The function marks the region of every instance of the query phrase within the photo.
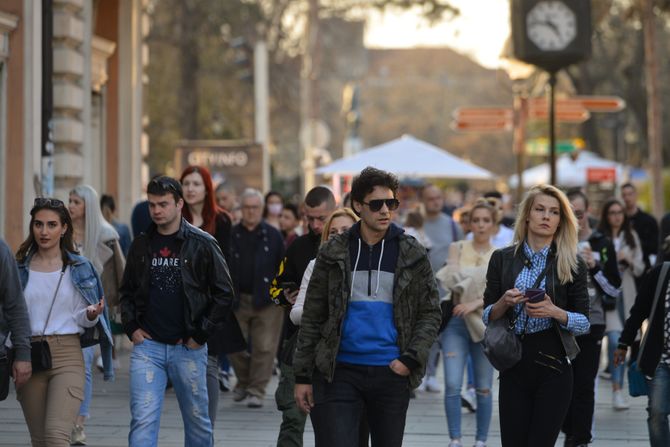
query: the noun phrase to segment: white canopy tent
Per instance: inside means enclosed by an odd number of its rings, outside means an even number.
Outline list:
[[[583,186],[587,185],[587,172],[589,168],[616,168],[616,178],[617,184],[623,180],[626,169],[626,167],[620,163],[602,158],[590,151],[581,151],[575,160],[568,154],[564,154],[558,157],[556,163],[556,179],[557,185],[566,187]],[[544,163],[528,169],[523,172],[523,185],[527,187],[550,182],[550,170],[549,163]],[[515,174],[510,177],[508,185],[512,188],[516,188],[518,184],[518,176]]]
[[[496,178],[494,174],[487,170],[451,154],[445,150],[415,138],[410,135],[403,135],[402,137],[362,151],[354,155],[337,160],[326,166],[317,169],[317,174],[348,175],[355,175],[368,166],[391,172],[400,177],[441,178],[480,179],[488,180]]]

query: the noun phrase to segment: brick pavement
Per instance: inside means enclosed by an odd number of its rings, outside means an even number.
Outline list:
[[[128,426],[130,417],[128,403],[128,360],[126,352],[121,358],[122,366],[114,383],[103,382],[101,374],[95,373],[94,394],[91,411],[92,415],[86,426],[89,446],[114,447],[127,445]],[[219,407],[218,424],[215,428],[216,446],[249,447],[273,447],[280,421],[280,413],[276,411],[272,394],[266,397],[265,406],[260,409],[249,409],[243,405],[233,402],[230,393],[222,393]],[[632,406],[628,411],[616,412],[611,408],[611,394],[609,381],[600,380],[597,399],[596,418],[596,440],[593,447],[647,446],[648,442],[646,423],[646,398],[628,399]],[[448,441],[442,394],[419,393],[418,398],[411,401],[408,417],[404,445],[410,447],[445,447]],[[0,447],[29,446],[29,438],[20,408],[12,392],[6,401],[0,403]],[[168,390],[161,420],[160,446],[175,447],[183,445],[183,430],[175,395]],[[463,413],[464,446],[474,445],[475,415]],[[497,414],[497,402],[494,402],[494,412],[488,444],[492,447],[501,445]],[[305,447],[314,446],[309,421],[305,438]],[[268,388],[273,391],[277,383],[275,377]],[[494,387],[494,400],[498,397]],[[560,439],[557,445],[563,445]]]

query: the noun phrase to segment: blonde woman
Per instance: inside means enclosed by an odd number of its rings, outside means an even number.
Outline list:
[[[493,368],[483,352],[482,341],[485,327],[482,321],[483,295],[486,284],[486,270],[494,248],[491,242],[491,237],[496,228],[497,210],[485,200],[480,200],[469,210],[470,222],[469,226],[474,237],[470,240],[453,242],[450,246],[446,266],[436,273],[436,277],[446,292],[453,305],[451,314],[442,316],[448,318],[445,328],[440,334],[440,344],[443,352],[445,391],[444,403],[450,438],[450,447],[461,447],[461,394],[464,372],[468,356],[471,356],[473,367],[471,377],[474,381],[477,403],[476,417],[477,423],[475,447],[485,446],[492,413],[492,389]]]
[[[567,198],[563,192],[550,185],[539,185],[530,189],[520,206],[515,226],[513,245],[494,252],[489,263],[484,301],[484,324],[508,316],[513,323],[513,330],[522,340],[523,352],[521,360],[515,366],[500,372],[499,408],[502,445],[511,447],[530,446],[554,446],[571,400],[573,380],[571,362],[579,352],[575,337],[589,331],[589,299],[586,287],[586,264],[577,256],[578,240],[578,224]],[[527,289],[543,289],[531,299],[525,293]]]
[[[343,208],[334,211],[328,218],[325,223],[321,236],[321,243],[326,242],[331,236],[342,233],[347,230],[355,223],[359,220],[358,216],[349,208]],[[306,268],[301,282],[299,292],[295,302],[292,307],[290,314],[290,318],[293,323],[298,326],[300,325],[305,299],[307,289],[314,267],[315,261],[314,259],[309,262]]]
[[[118,309],[119,295],[118,291],[125,265],[125,259],[120,246],[118,234],[111,224],[104,219],[99,203],[98,193],[90,185],[80,185],[70,191],[68,208],[72,221],[74,242],[79,252],[89,259],[100,277],[107,304],[113,321]],[[86,380],[82,405],[71,435],[72,445],[83,445],[87,439],[84,430],[85,421],[90,415],[89,410],[92,397],[92,366],[95,355],[95,347],[90,347],[83,350],[85,364]],[[120,317],[116,317],[116,321],[120,321]]]

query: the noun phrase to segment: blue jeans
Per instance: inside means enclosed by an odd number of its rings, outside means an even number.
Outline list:
[[[660,363],[655,372],[653,379],[648,382],[649,388],[648,413],[648,417],[647,421],[651,447],[667,447],[670,443],[670,431],[668,421],[668,416],[670,413],[670,367],[664,363]]]
[[[79,416],[87,417],[91,416],[89,410],[92,397],[92,368],[96,349],[94,345],[90,347],[84,348],[82,350],[84,361],[85,382],[84,391],[84,399],[80,407]]]
[[[440,335],[443,354],[445,385],[445,409],[450,439],[461,439],[461,392],[465,366],[469,354],[472,358],[474,383],[476,390],[477,400],[476,423],[476,440],[486,441],[490,424],[492,412],[492,390],[493,368],[484,354],[481,343],[475,343],[471,339],[464,320],[458,317],[452,317],[444,330]]]
[[[130,398],[131,420],[129,439],[129,447],[138,447],[157,446],[161,410],[168,378],[172,383],[179,405],[184,425],[184,445],[209,447],[213,446],[213,433],[208,411],[208,397],[206,384],[207,354],[206,345],[196,350],[192,350],[183,345],[170,345],[146,339],[141,344],[134,345],[130,360]]]
[[[613,384],[617,384],[621,387],[623,387],[624,375],[624,365],[622,364],[614,368],[614,360],[613,362],[614,354],[622,331],[611,330],[613,331],[607,331],[606,333],[608,340],[608,362],[610,366],[611,374],[611,379]]]

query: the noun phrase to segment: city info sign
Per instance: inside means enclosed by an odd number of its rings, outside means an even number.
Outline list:
[[[175,156],[174,161],[176,176],[180,176],[185,168],[192,165],[205,167],[210,171],[214,184],[224,183],[232,187],[239,192],[248,186],[263,191],[263,183],[262,146],[252,142],[237,140],[188,140],[179,142],[175,149]]]

